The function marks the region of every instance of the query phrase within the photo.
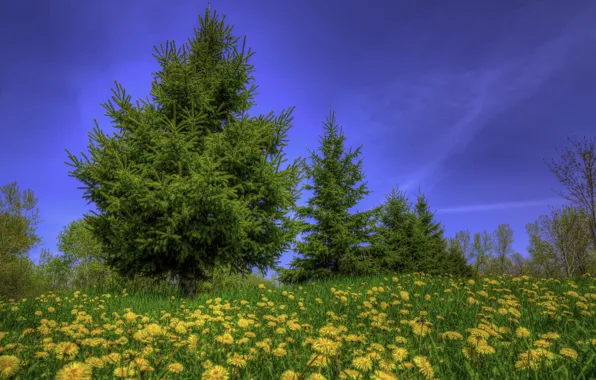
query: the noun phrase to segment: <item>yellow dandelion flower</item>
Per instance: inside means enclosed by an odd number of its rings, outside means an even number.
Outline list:
[[[481,355],[491,355],[496,353],[496,351],[492,346],[488,345],[479,345],[475,347],[475,350]]]
[[[402,347],[398,347],[392,351],[392,358],[397,362],[401,362],[405,360],[408,354],[408,350],[407,349]]]
[[[543,348],[547,348],[551,345],[548,341],[543,339],[539,339],[539,340],[534,341],[534,346],[537,347]]]
[[[216,366],[212,366],[203,373],[202,378],[204,380],[227,380],[231,377],[229,377],[229,372],[225,367],[218,365],[214,365]]]
[[[291,370],[285,370],[287,371],[283,372],[280,378],[280,380],[298,380],[299,378],[299,374]]]
[[[367,356],[359,356],[355,358],[354,358],[352,362],[352,365],[358,370],[366,372],[371,370],[373,368],[373,364],[371,359]]]
[[[434,375],[434,371],[431,364],[425,356],[416,356],[413,360],[414,364],[418,369],[421,374],[428,379],[432,379]]]
[[[182,364],[178,363],[172,363],[167,366],[167,370],[170,372],[174,373],[178,373],[182,372],[184,368]]]
[[[523,327],[518,327],[515,331],[516,336],[519,338],[525,338],[530,337],[531,334],[530,334],[529,330]]]
[[[462,334],[461,334],[458,332],[452,331],[448,331],[440,335],[443,339],[448,340],[462,340],[463,338]]]
[[[79,354],[79,348],[77,344],[70,342],[62,342],[57,344],[54,350],[56,354],[56,358],[61,359],[71,360]]]
[[[396,375],[388,371],[384,370],[376,370],[371,376],[371,380],[397,380],[398,378]]]
[[[347,370],[342,370],[340,373],[340,379],[344,380],[347,379],[356,379],[360,380],[362,377],[362,375],[357,370],[351,369],[345,369]]]
[[[235,367],[242,368],[246,366],[247,362],[246,357],[237,353],[234,353],[231,357],[227,359],[227,363]]]
[[[39,359],[44,359],[48,357],[49,355],[49,353],[45,351],[40,351],[35,353],[35,357]]]
[[[397,367],[396,366],[393,360],[389,359],[384,359],[379,361],[379,366],[382,370],[389,371],[393,370]]]
[[[323,375],[319,373],[313,373],[307,378],[310,380],[327,380],[327,378]]]
[[[79,362],[71,362],[58,371],[56,375],[56,380],[92,380],[92,367],[86,364]]]
[[[8,355],[2,355],[0,358],[0,375],[3,377],[8,377],[12,376],[19,370],[20,364],[20,360],[16,356]]]
[[[114,369],[113,374],[116,377],[128,377],[129,375],[129,369],[124,367],[118,367]],[[134,372],[133,373],[134,375]]]
[[[312,345],[312,349],[321,354],[329,356],[336,356],[338,348],[336,342],[328,338],[323,337],[316,340]]]
[[[561,349],[559,353],[562,355],[575,360],[578,356],[577,351],[576,351],[573,349],[564,347],[564,348]]]
[[[89,365],[94,368],[103,368],[105,365],[104,360],[103,362],[100,358],[94,357],[90,357],[85,360],[85,363]]]

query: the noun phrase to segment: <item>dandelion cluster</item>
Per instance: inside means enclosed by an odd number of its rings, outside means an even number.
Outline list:
[[[0,302],[0,378],[45,378],[68,379],[114,378],[133,379],[157,378],[214,380],[223,379],[382,379],[523,378],[557,379],[562,372],[596,378],[596,347],[596,281],[589,277],[572,280],[542,279],[508,276],[467,281],[415,273],[409,275],[338,280],[284,288],[246,287],[224,297],[190,300],[120,293],[45,294],[37,298]]]

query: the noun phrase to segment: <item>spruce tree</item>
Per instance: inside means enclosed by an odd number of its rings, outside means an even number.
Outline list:
[[[300,180],[300,159],[282,169],[283,151],[291,121],[291,108],[276,117],[271,113],[266,116],[248,117],[248,111],[254,104],[253,66],[247,62],[253,53],[239,49],[238,39],[232,35],[232,28],[208,8],[193,37],[180,49],[173,43],[157,48],[155,56],[161,69],[155,73],[149,99],[132,104],[124,89],[117,82],[112,101],[103,104],[116,129],[112,137],[105,136],[97,124],[90,136],[90,159],[80,160],[68,152],[73,170],[70,174],[84,184],[85,198],[94,203],[99,211],[84,216],[94,235],[103,246],[107,263],[119,272],[131,276],[138,274],[154,277],[175,275],[186,297],[194,295],[198,281],[209,280],[216,266],[230,265],[234,272],[246,274],[255,266],[262,270],[273,266],[281,254],[289,247],[297,232],[296,225],[286,214],[294,207],[299,194],[296,188]]]
[[[305,167],[306,177],[312,182],[305,184],[304,189],[314,191],[306,206],[297,207],[297,215],[303,222],[302,231],[305,235],[303,241],[296,242],[296,252],[299,256],[291,262],[290,269],[278,268],[280,282],[288,283],[300,282],[311,279],[319,279],[340,274],[352,274],[358,270],[357,265],[365,260],[366,249],[359,244],[367,241],[372,211],[351,213],[349,210],[357,204],[369,192],[363,179],[362,160],[354,162],[360,154],[361,147],[347,152],[344,145],[346,138],[341,129],[336,125],[333,111],[324,124],[324,134],[321,138],[319,150],[321,154],[311,151],[311,164]],[[310,218],[315,222],[309,223],[304,219]]]
[[[374,228],[374,234],[372,238],[372,248],[379,263],[379,267],[385,271],[400,272],[405,272],[413,270],[415,266],[413,254],[414,250],[413,243],[413,237],[416,220],[415,216],[411,211],[412,206],[405,193],[394,187],[391,193],[386,196],[386,201],[376,211],[376,224]]]
[[[443,236],[443,229],[440,223],[434,221],[434,213],[431,212],[427,199],[422,193],[416,196],[417,200],[414,209],[416,220],[414,231],[413,248],[413,259],[415,263],[414,270],[424,272],[430,274],[441,274],[447,272],[447,265],[446,261],[447,255],[447,244]]]

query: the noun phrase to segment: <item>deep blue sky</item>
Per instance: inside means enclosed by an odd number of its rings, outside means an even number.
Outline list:
[[[247,36],[247,43],[256,53],[253,59],[259,91],[255,112],[266,113],[296,105],[288,150],[289,158],[307,154],[306,147],[316,149],[323,122],[332,106],[351,146],[363,145],[364,169],[372,194],[357,207],[362,210],[381,203],[394,184],[413,192],[420,186],[449,236],[462,229],[492,231],[501,223],[510,223],[514,230],[515,250],[525,254],[528,241],[524,226],[562,202],[555,192],[559,185],[542,160],[557,157],[557,150],[566,147],[566,136],[594,135],[596,124],[596,2],[584,0],[512,1],[329,1],[248,1],[214,0],[211,5],[233,25],[235,36]],[[0,15],[1,68],[0,75],[0,185],[16,181],[21,189],[32,189],[38,197],[41,222],[37,229],[44,243],[31,252],[35,260],[43,247],[56,252],[56,237],[63,227],[89,210],[78,181],[68,176],[66,148],[77,155],[87,151],[88,136],[96,117],[104,131],[112,130],[100,104],[109,99],[115,79],[136,99],[147,97],[156,63],[152,47],[173,38],[178,44],[186,42],[198,25],[197,15],[205,12],[207,1],[113,1],[4,1]],[[281,259],[285,265],[291,257],[290,252]]]

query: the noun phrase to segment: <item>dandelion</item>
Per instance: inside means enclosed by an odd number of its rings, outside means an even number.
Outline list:
[[[311,380],[327,380],[327,378],[323,375],[319,373],[314,373],[310,375],[308,379]]]
[[[61,359],[71,360],[78,355],[79,351],[79,347],[75,343],[69,342],[60,342],[54,349],[56,354],[56,358]]]
[[[492,346],[484,344],[485,345],[479,345],[475,347],[475,350],[481,355],[491,355],[496,353],[496,351]]]
[[[569,348],[564,347],[566,348],[562,348],[559,353],[563,356],[565,356],[574,360],[577,359],[578,355],[576,350]]]
[[[172,363],[167,366],[167,370],[170,372],[174,373],[178,373],[182,372],[184,368],[182,364],[178,363]]]
[[[337,353],[337,344],[333,341],[327,338],[322,337],[316,340],[312,345],[313,350],[324,355],[331,356],[335,356]]]
[[[291,370],[285,370],[287,371],[283,372],[280,378],[280,380],[298,380],[299,378],[299,374]]]
[[[16,356],[8,355],[0,356],[0,375],[3,377],[9,377],[14,375],[19,369],[20,364],[20,360]]]
[[[229,372],[225,367],[218,365],[214,365],[216,366],[212,366],[205,371],[202,376],[202,380],[227,380],[231,377],[229,377]]]
[[[92,369],[89,365],[79,362],[71,362],[58,371],[56,377],[57,380],[92,380]]]
[[[401,362],[405,360],[408,354],[408,350],[406,348],[400,347],[395,349],[394,349],[391,354],[393,359],[397,362]]]
[[[365,356],[359,356],[355,358],[354,358],[352,362],[352,365],[358,370],[366,372],[371,370],[373,366],[372,360],[369,357]]]
[[[388,371],[384,370],[376,370],[371,376],[371,380],[397,380],[398,378],[396,375]]]
[[[228,364],[238,368],[243,368],[247,363],[246,357],[237,353],[234,353],[231,357],[226,360]]]
[[[414,364],[418,369],[421,374],[428,379],[432,379],[434,375],[434,372],[432,366],[428,360],[425,356],[416,356],[413,360]]]
[[[530,334],[529,330],[523,327],[518,327],[515,332],[516,336],[519,338],[525,338],[530,337],[531,334]]]

